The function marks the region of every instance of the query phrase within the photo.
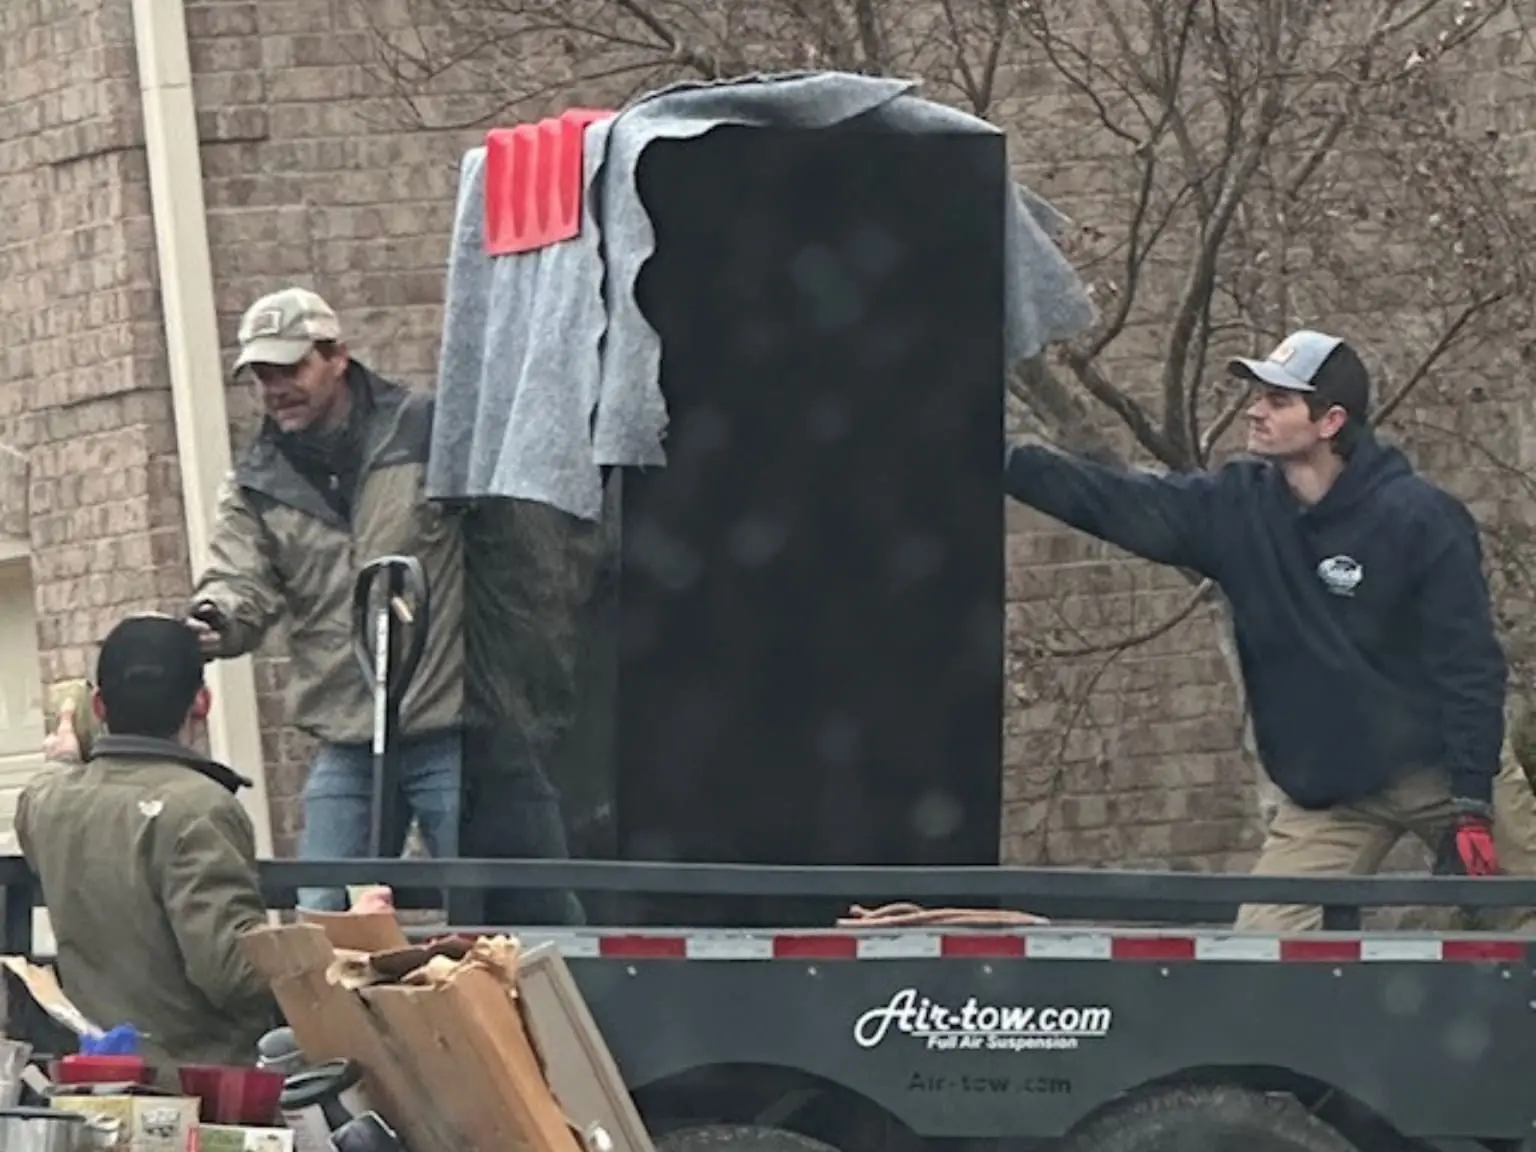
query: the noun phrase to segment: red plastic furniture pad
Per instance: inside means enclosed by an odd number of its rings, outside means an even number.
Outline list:
[[[487,133],[484,188],[485,244],[488,255],[497,256],[530,251],[575,237],[580,232],[582,213],[584,131],[588,125],[616,115],[610,110],[577,108],[538,122],[491,130]]]

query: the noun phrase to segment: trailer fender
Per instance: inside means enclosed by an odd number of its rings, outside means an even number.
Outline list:
[[[759,1125],[702,1125],[675,1130],[655,1141],[656,1152],[840,1152],[831,1145],[789,1130]]]
[[[1381,1113],[1337,1086],[1288,1068],[1263,1065],[1218,1065],[1187,1068],[1146,1083],[1138,1092],[1172,1088],[1236,1088],[1266,1096],[1286,1095],[1358,1148],[1373,1152],[1384,1149],[1401,1152],[1417,1147],[1432,1149],[1434,1144],[1417,1145],[1405,1136]],[[1458,1147],[1454,1152],[1486,1152],[1485,1146],[1473,1143],[1471,1150]]]
[[[1172,1152],[1187,1148],[1240,1148],[1247,1152],[1360,1152],[1356,1145],[1305,1108],[1294,1096],[1229,1085],[1159,1085],[1138,1089],[1099,1108],[1077,1125],[1058,1145],[1059,1152]]]
[[[708,1065],[657,1081],[634,1091],[635,1102],[647,1127],[658,1140],[677,1134],[709,1131],[716,1134],[695,1139],[712,1147],[726,1143],[745,1152],[743,1132],[780,1132],[843,1150],[876,1146],[884,1152],[919,1152],[923,1142],[906,1124],[880,1105],[847,1086],[798,1069],[761,1065]],[[703,1152],[690,1145],[686,1152]]]

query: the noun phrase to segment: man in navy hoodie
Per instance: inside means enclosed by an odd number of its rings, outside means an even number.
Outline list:
[[[1292,333],[1264,360],[1233,359],[1228,370],[1255,390],[1248,412],[1248,458],[1211,472],[1158,475],[1123,471],[1035,446],[1011,445],[1005,457],[1005,489],[1012,498],[1144,558],[1193,571],[1218,583],[1230,608],[1260,758],[1283,797],[1254,870],[1258,874],[1372,874],[1405,832],[1422,838],[1452,868],[1471,875],[1536,874],[1536,798],[1511,756],[1503,755],[1506,662],[1494,630],[1477,526],[1465,505],[1417,474],[1400,451],[1377,442],[1368,426],[1370,378],[1357,353],[1340,338],[1314,331]],[[1245,906],[1237,927],[1284,932],[1320,927],[1321,911],[1316,907]]]

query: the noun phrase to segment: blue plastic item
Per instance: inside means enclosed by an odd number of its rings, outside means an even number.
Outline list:
[[[140,1055],[141,1042],[140,1033],[130,1024],[123,1024],[114,1027],[98,1036],[84,1036],[81,1040],[80,1050],[82,1055],[117,1056]]]

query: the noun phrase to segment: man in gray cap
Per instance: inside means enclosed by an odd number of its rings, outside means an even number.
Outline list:
[[[1313,330],[1288,335],[1265,359],[1233,359],[1228,372],[1253,390],[1247,414],[1249,455],[1211,472],[1160,475],[1122,471],[1036,446],[1010,445],[1005,458],[1005,491],[1015,499],[1146,559],[1194,571],[1219,585],[1229,605],[1258,751],[1267,772],[1283,796],[1255,870],[1259,874],[1373,874],[1402,835],[1414,834],[1440,853],[1440,868],[1472,875],[1536,874],[1536,798],[1504,744],[1506,662],[1495,632],[1476,522],[1462,503],[1415,472],[1400,451],[1376,441],[1369,426],[1370,379],[1359,355],[1341,338]],[[1319,908],[1248,906],[1240,913],[1238,926],[1288,932],[1320,926]]]
[[[294,286],[256,300],[241,320],[236,371],[252,376],[266,415],[263,426],[223,487],[209,564],[197,584],[188,616],[210,658],[234,657],[254,650],[281,616],[289,618],[288,719],[320,742],[304,791],[300,856],[309,859],[351,859],[367,855],[371,815],[373,707],[371,687],[353,653],[353,587],[362,566],[387,553],[415,556],[425,569],[432,611],[422,657],[402,705],[394,749],[399,772],[396,827],[385,828],[385,856],[398,855],[413,815],[433,856],[458,853],[463,752],[462,537],[458,514],[426,499],[423,492],[434,397],[384,380],[348,354],[336,312],[315,292]],[[566,855],[557,797],[548,788],[539,812],[523,814],[529,840],[520,856]],[[346,908],[344,890],[301,891],[301,906],[326,910]]]

